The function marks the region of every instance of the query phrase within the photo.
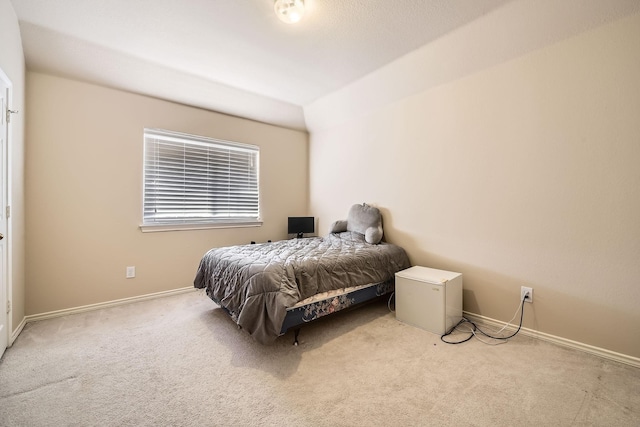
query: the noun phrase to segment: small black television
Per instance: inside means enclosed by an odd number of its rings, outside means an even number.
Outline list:
[[[314,233],[314,225],[315,221],[314,217],[288,217],[288,234],[296,234],[297,238],[302,238],[305,233]]]

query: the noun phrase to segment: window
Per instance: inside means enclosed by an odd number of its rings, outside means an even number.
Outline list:
[[[256,146],[155,129],[144,129],[144,179],[143,226],[171,226],[166,229],[215,226],[259,225],[259,148]]]

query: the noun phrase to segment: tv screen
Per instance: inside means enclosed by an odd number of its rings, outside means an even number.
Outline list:
[[[303,233],[314,233],[314,217],[288,217],[288,234],[296,234],[299,238],[303,237]]]

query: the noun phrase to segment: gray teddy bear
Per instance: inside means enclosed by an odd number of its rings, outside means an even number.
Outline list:
[[[330,233],[338,233],[348,231],[357,232],[365,236],[365,241],[372,244],[379,244],[383,237],[382,216],[379,209],[364,203],[353,205],[350,209],[347,220],[339,220],[334,222],[330,228]]]

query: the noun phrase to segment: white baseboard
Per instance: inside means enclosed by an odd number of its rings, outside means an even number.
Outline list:
[[[199,290],[190,286],[173,290],[165,291],[133,297],[126,298],[99,303],[87,305],[71,308],[31,315],[26,316],[22,323],[26,323],[48,319],[74,314],[106,308],[126,304],[148,300],[158,298],[175,295]]]
[[[522,327],[519,333],[531,337],[588,353],[600,357],[640,368],[640,358],[635,357],[615,352],[553,335]],[[506,322],[499,321],[497,320],[465,311],[462,315],[467,319],[479,324],[488,326],[501,328],[505,326]],[[504,330],[514,331],[517,329],[517,325],[511,325]]]
[[[20,323],[16,329],[13,332],[9,338],[8,347],[11,347],[17,338],[24,328],[27,322],[26,317],[23,317],[22,321]]]

